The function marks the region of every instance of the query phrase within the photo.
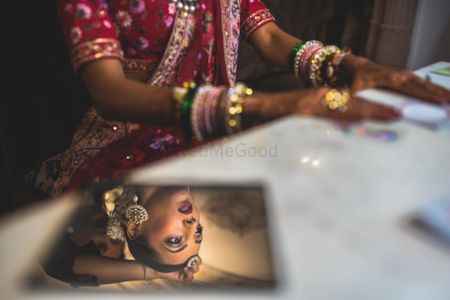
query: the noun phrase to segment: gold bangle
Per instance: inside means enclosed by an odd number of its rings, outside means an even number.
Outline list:
[[[175,107],[175,122],[179,122],[179,121],[181,118],[181,110],[182,104],[189,90],[188,88],[180,87],[174,87],[172,91],[172,97],[174,101]]]
[[[176,102],[181,104],[181,103],[184,99],[186,96],[188,92],[188,90],[187,88],[179,87],[174,87],[173,90],[172,95]]]
[[[243,110],[243,104],[245,97],[253,95],[253,90],[242,83],[238,83],[234,88],[230,88],[228,94],[228,102],[226,107],[225,122],[225,126],[227,134],[231,134],[236,133],[242,130],[241,122]]]
[[[326,83],[322,75],[323,67],[324,62],[331,56],[338,55],[342,52],[338,47],[331,45],[324,47],[316,53],[313,59],[311,64],[310,75],[310,80],[312,84],[316,87],[322,85]]]

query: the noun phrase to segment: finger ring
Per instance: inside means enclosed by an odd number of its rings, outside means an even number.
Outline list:
[[[345,112],[348,108],[348,107],[350,100],[350,93],[347,91],[343,91],[341,92],[335,89],[333,89],[325,94],[325,96],[322,100],[322,104],[328,107],[329,109],[334,110],[338,110],[342,112]]]
[[[187,268],[191,268],[196,264],[198,264],[201,260],[199,256],[197,255],[192,256],[187,262],[186,265]]]

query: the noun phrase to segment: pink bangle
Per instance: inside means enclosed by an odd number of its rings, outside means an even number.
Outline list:
[[[316,45],[312,45],[312,46],[308,48],[305,52],[304,56],[302,58],[300,67],[302,79],[306,81],[308,81],[309,78],[308,73],[308,64],[310,60],[312,53],[313,53],[320,47]]]
[[[199,116],[198,114],[199,122],[199,128],[201,133],[201,137],[200,141],[202,141],[204,140],[207,133],[206,127],[205,112],[207,101],[208,98],[213,89],[213,87],[210,87],[204,94],[202,98],[202,101],[199,106]]]
[[[319,41],[313,40],[305,43],[300,49],[297,53],[295,58],[294,61],[294,73],[296,77],[304,77],[303,71],[302,62],[307,61],[306,57],[307,57],[306,53],[312,48],[316,46],[322,46],[322,43]]]
[[[206,131],[206,135],[204,135],[211,138],[216,130],[213,123],[214,119],[216,119],[216,112],[214,103],[218,103],[218,99],[223,90],[225,90],[225,87],[216,87],[211,90],[206,100],[204,114],[205,125]]]
[[[209,91],[211,90],[212,86],[208,85],[206,86],[202,86],[198,91],[193,103],[192,107],[191,118],[191,122],[194,135],[198,141],[203,141],[204,123],[203,116],[204,118],[203,112],[205,99],[207,96]]]
[[[222,119],[219,119],[220,115],[219,114],[220,105],[227,101],[228,89],[229,88],[224,87],[214,100],[213,104],[212,102],[213,107],[214,115],[212,118],[213,127],[215,128],[215,135],[217,136],[225,135],[224,128],[222,125]]]
[[[311,74],[310,69],[311,71],[311,66],[313,62],[313,60],[315,56],[318,52],[320,52],[323,47],[317,47],[312,50],[314,51],[311,51],[310,56],[306,65],[304,66],[306,67],[305,74],[307,77],[304,79],[312,83],[310,79]]]

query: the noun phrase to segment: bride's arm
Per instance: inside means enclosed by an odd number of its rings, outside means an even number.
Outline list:
[[[339,64],[340,74],[337,76],[344,74],[348,81],[347,83],[354,92],[369,88],[384,88],[396,91],[406,95],[425,100],[437,104],[450,104],[450,91],[435,85],[420,78],[413,73],[408,71],[397,70],[380,65],[366,58],[353,55],[346,55]],[[276,66],[286,69],[290,69],[290,55],[292,50],[298,41],[298,39],[280,29],[273,21],[263,26],[250,35],[248,39],[264,60],[271,63]]]
[[[290,67],[290,63],[289,58],[291,51],[298,42],[300,40],[285,32],[273,22],[271,22],[261,27],[249,36],[248,40],[263,59],[275,66],[288,70]]]
[[[198,267],[191,269],[184,268],[186,269],[176,272],[168,273],[159,273],[154,270],[144,266],[136,261],[132,260],[125,260],[109,258],[100,256],[86,255],[80,255],[75,260],[73,270],[75,274],[81,276],[86,275],[91,276],[95,276],[98,284],[107,284],[130,281],[137,281],[144,280],[151,281],[157,279],[165,279],[178,282],[192,281],[194,273],[198,272]]]
[[[172,97],[172,89],[168,88],[155,87],[125,78],[120,61],[113,59],[103,59],[92,63],[84,67],[81,74],[82,78],[97,109],[101,114],[107,118],[120,121],[128,121],[150,123],[153,125],[173,125],[175,120],[175,113],[176,109],[174,100]]]
[[[88,256],[80,255],[75,260],[73,270],[76,275],[82,276],[84,275],[95,276],[98,284],[105,284],[130,281],[144,280],[144,270],[143,266],[135,261],[130,261],[110,258],[99,256]],[[150,280],[154,280],[156,278],[147,278]]]

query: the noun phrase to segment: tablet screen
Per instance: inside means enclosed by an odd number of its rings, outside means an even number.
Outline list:
[[[35,289],[81,291],[85,290],[138,292],[169,291],[180,289],[208,289],[212,290],[237,289],[273,289],[277,283],[271,249],[268,213],[263,186],[258,185],[246,186],[234,186],[142,185],[132,185],[107,183],[95,187],[79,196],[80,206],[49,247],[39,262],[39,267],[29,280],[30,288]]]

